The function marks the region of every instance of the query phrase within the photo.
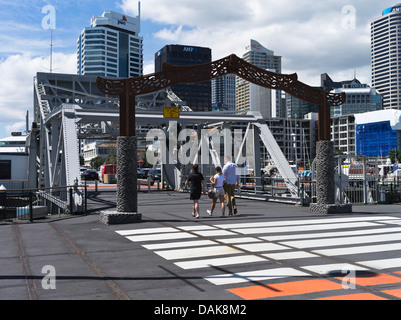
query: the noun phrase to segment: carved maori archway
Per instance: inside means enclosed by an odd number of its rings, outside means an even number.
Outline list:
[[[233,74],[247,81],[269,89],[281,90],[301,100],[318,105],[318,142],[327,142],[323,148],[317,147],[318,171],[322,168],[320,176],[317,172],[317,201],[323,204],[334,204],[334,170],[331,170],[333,159],[333,155],[330,132],[330,107],[340,105],[345,102],[345,93],[333,94],[317,88],[311,87],[299,81],[296,74],[278,74],[261,69],[239,58],[235,55],[231,55],[222,59],[206,64],[187,66],[177,66],[164,63],[161,72],[133,78],[97,78],[97,85],[101,91],[109,95],[120,96],[120,127],[118,167],[121,174],[118,173],[117,200],[117,212],[137,212],[136,195],[136,147],[132,145],[136,145],[135,100],[136,96],[155,92],[176,84],[185,83],[198,83],[214,79],[229,74]],[[134,160],[135,170],[131,168]],[[319,163],[319,155],[322,160]]]
[[[164,63],[161,72],[134,78],[120,79],[114,79],[98,77],[97,82],[98,87],[105,93],[111,95],[119,95],[121,99],[120,105],[122,118],[120,118],[120,136],[130,136],[135,135],[135,110],[133,101],[136,96],[155,92],[171,86],[175,84],[186,83],[196,83],[211,80],[229,74],[234,74],[247,81],[266,88],[284,91],[293,96],[302,100],[319,106],[319,140],[330,140],[330,107],[340,105],[345,102],[345,93],[335,94],[324,91],[318,88],[311,87],[297,80],[297,74],[279,74],[267,71],[257,67],[239,58],[235,55],[231,55],[222,59],[210,63],[191,66],[176,66]]]

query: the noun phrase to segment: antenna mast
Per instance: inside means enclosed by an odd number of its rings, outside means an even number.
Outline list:
[[[50,28],[51,37],[50,48],[50,73],[52,73],[52,56],[53,52],[52,47],[53,47],[52,36],[52,28]]]

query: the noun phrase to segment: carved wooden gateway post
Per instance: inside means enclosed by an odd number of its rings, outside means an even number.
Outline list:
[[[117,188],[117,213],[135,213],[137,222],[141,219],[137,211],[137,168],[135,109],[135,96],[156,92],[175,84],[203,82],[229,74],[234,74],[252,83],[266,88],[284,91],[297,98],[319,106],[318,125],[318,135],[316,167],[317,193],[317,203],[311,206],[311,211],[325,213],[345,209],[341,206],[334,204],[334,150],[330,134],[330,107],[340,105],[345,102],[345,93],[337,94],[329,93],[320,89],[311,87],[297,80],[297,74],[278,74],[261,69],[239,58],[235,55],[231,55],[222,59],[207,64],[188,66],[176,66],[164,63],[161,72],[133,78],[97,78],[97,85],[102,92],[109,95],[120,96],[120,133],[118,139]]]

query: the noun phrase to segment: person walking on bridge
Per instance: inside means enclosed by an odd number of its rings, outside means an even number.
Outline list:
[[[232,162],[230,156],[226,155],[224,159],[225,164],[223,168],[224,182],[224,189],[227,196],[227,200],[228,214],[229,215],[237,214],[237,207],[234,194],[236,186],[238,188],[239,182],[237,172],[238,166]]]
[[[216,174],[210,178],[210,180],[213,185],[215,190],[215,194],[212,201],[211,209],[207,211],[209,215],[212,215],[215,208],[216,203],[218,199],[220,199],[222,214],[223,218],[225,214],[224,194],[225,192],[223,187],[224,177],[222,173],[222,169],[219,165],[216,168]]]
[[[186,189],[190,181],[191,183],[190,196],[190,200],[193,200],[193,209],[192,214],[195,218],[199,218],[200,217],[199,212],[199,200],[201,196],[202,192],[202,188],[203,190],[203,194],[206,194],[206,188],[205,184],[204,177],[198,170],[198,165],[194,163],[192,170],[193,171],[189,174],[188,178],[185,183],[184,189]]]

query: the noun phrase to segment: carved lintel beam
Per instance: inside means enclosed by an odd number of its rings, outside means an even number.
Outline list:
[[[184,66],[177,66],[164,63],[161,72],[138,77],[121,79],[117,78],[107,78],[97,77],[97,84],[100,90],[105,93],[111,95],[119,95],[124,104],[120,103],[123,107],[129,108],[120,114],[134,119],[128,109],[135,110],[133,100],[136,96],[155,92],[171,86],[175,84],[196,83],[208,81],[229,74],[233,74],[247,81],[266,88],[277,90],[281,90],[299,99],[319,106],[319,125],[325,126],[324,130],[319,126],[319,139],[330,140],[328,125],[330,128],[330,107],[340,105],[345,102],[345,93],[336,94],[327,92],[323,90],[306,85],[298,80],[297,74],[280,74],[268,71],[257,67],[239,58],[235,55],[231,55],[207,64]],[[133,121],[128,121],[125,127]],[[128,106],[125,101],[130,101]]]

